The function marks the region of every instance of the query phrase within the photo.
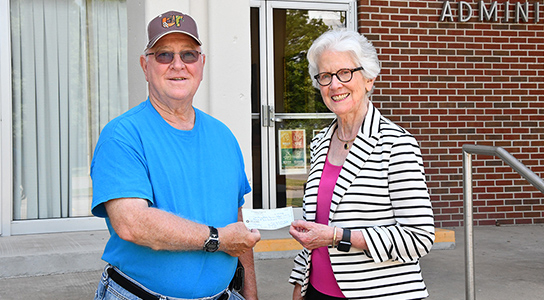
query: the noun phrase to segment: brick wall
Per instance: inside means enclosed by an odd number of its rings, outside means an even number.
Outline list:
[[[544,7],[543,1],[519,1],[529,5],[528,21],[514,22],[515,1],[510,1],[510,22],[504,22],[505,1],[498,1],[498,21],[479,21],[478,16],[478,1],[467,0],[473,9],[473,17],[466,22],[458,22],[458,1],[450,1],[454,22],[448,19],[440,21],[444,0],[413,0],[405,1],[363,0],[358,2],[358,30],[372,40],[379,52],[383,70],[377,81],[373,101],[385,115],[414,134],[422,148],[430,193],[434,209],[436,225],[440,227],[455,227],[463,225],[462,145],[467,143],[502,147],[542,178],[544,174]],[[473,170],[474,219],[476,225],[517,224],[531,224],[544,223],[544,195],[496,157],[476,155],[472,158]],[[533,7],[535,2],[541,2],[540,22],[534,23]],[[492,1],[486,0],[485,5],[490,6]]]

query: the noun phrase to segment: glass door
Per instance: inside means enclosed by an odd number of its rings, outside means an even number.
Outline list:
[[[313,41],[325,31],[335,28],[346,28],[355,29],[355,1],[334,2],[286,1],[253,1],[251,11],[252,77],[252,140],[253,162],[253,208],[279,208],[289,206],[302,207],[303,188],[308,175],[310,159],[309,147],[313,136],[331,122],[334,116],[323,103],[319,91],[312,86],[312,82],[308,72],[307,51]]]

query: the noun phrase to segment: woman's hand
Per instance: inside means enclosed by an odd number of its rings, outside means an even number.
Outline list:
[[[297,220],[291,223],[289,232],[293,237],[296,240],[306,249],[310,250],[331,245],[332,241],[334,228],[326,225],[301,220]]]
[[[301,294],[301,285],[299,284],[295,284],[293,294],[293,300],[304,300],[304,298]]]

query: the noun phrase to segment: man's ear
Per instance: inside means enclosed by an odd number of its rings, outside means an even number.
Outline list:
[[[140,58],[140,64],[145,76],[146,80],[147,81],[148,81],[147,74],[147,60],[145,55],[141,55]]]

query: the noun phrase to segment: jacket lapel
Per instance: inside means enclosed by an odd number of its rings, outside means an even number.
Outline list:
[[[371,101],[369,104],[369,109],[358,134],[354,142],[344,163],[335,186],[331,203],[329,218],[329,223],[332,221],[334,213],[349,187],[361,170],[376,146],[380,136],[379,129],[380,125],[381,113],[373,105]],[[323,168],[321,167],[321,172]]]

